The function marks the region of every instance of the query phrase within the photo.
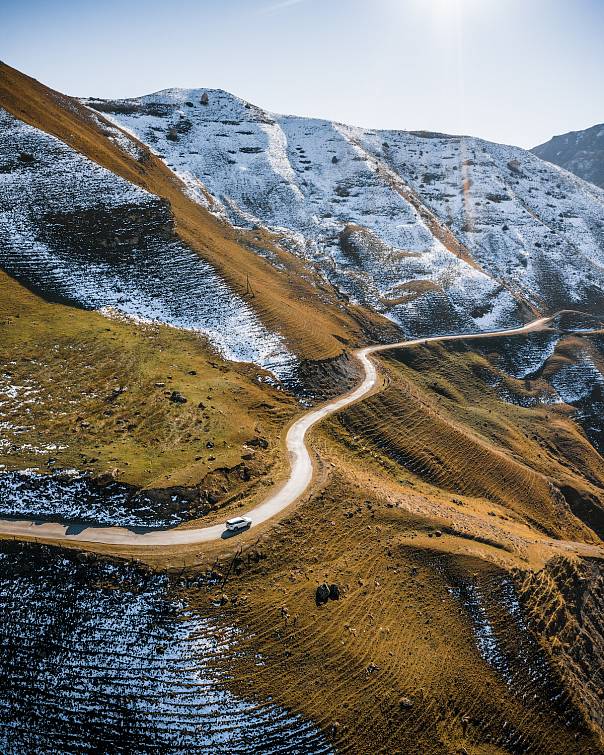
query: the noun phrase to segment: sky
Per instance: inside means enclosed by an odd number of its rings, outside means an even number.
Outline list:
[[[324,118],[371,128],[420,129],[471,135],[530,148],[558,134],[604,122],[604,0],[102,0],[0,0],[0,59],[56,89],[71,95],[116,98],[135,96],[174,86],[224,89],[273,112]]]

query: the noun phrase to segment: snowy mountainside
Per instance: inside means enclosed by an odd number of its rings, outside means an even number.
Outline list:
[[[513,338],[498,338],[487,344],[476,344],[475,348],[490,359],[499,373],[484,375],[485,381],[490,387],[496,388],[500,398],[509,403],[525,407],[565,404],[572,408],[572,416],[592,445],[601,455],[604,451],[604,339],[600,333],[578,337],[574,334],[566,334],[562,333],[532,333],[521,339]],[[512,380],[502,380],[502,376],[508,376]],[[592,327],[598,328],[598,323],[592,323]]]
[[[422,200],[450,228],[480,266],[494,279],[503,281],[537,308],[551,311],[561,305],[589,307],[594,300],[601,305],[602,264],[604,260],[604,193],[565,173],[555,170],[522,149],[461,137],[419,137],[399,132],[384,132],[385,142],[378,146],[375,137],[364,138],[375,157],[382,155],[387,164],[403,177]]]
[[[226,690],[220,658],[239,649],[237,631],[189,610],[169,578],[121,563],[79,557],[78,552],[53,549],[35,551],[4,543],[0,552],[0,609],[4,618],[0,631],[3,652],[0,667],[3,682],[0,693],[0,747],[3,753],[129,752],[134,753],[202,753],[251,755],[258,752],[333,753],[332,748],[316,726],[273,703],[265,707],[239,697]]]
[[[316,265],[344,294],[389,316],[409,332],[495,328],[517,322],[530,311],[601,306],[604,256],[604,192],[540,160],[528,152],[471,138],[412,132],[363,130],[327,121],[274,115],[220,90],[172,89],[134,99],[118,101],[88,100],[84,101],[145,142],[186,182],[192,195],[237,226],[264,225],[282,235],[283,243]]]
[[[297,362],[278,335],[267,330],[244,300],[231,291],[210,265],[176,238],[169,209],[163,201],[101,167],[54,138],[22,122],[0,109],[0,267],[24,284],[49,298],[201,332],[226,358],[259,363],[283,379],[291,379]],[[116,138],[127,140],[116,128]]]
[[[545,143],[533,148],[531,151],[539,157],[559,166],[604,189],[604,124],[599,124],[587,129],[568,133],[554,137]]]

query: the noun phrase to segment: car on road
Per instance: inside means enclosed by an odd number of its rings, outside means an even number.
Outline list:
[[[241,516],[230,519],[226,521],[226,529],[231,531],[235,531],[239,530],[246,529],[252,525],[252,521],[249,517]]]

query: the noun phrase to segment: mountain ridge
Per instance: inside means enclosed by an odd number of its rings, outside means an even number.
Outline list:
[[[575,174],[587,181],[604,189],[604,123],[600,123],[582,130],[573,131],[554,136],[546,142],[535,147],[531,151],[538,156]]]
[[[270,113],[223,90],[173,88],[121,101],[84,100],[149,145],[187,184],[191,193],[211,211],[240,227],[261,226],[284,236],[280,243],[313,265],[352,300],[381,312],[401,326],[412,323],[411,334],[420,332],[425,306],[442,311],[442,328],[506,325],[537,313],[592,300],[600,285],[599,267],[602,261],[602,213],[604,194],[568,174],[553,172],[525,150],[466,137],[410,132],[366,130],[329,121]],[[575,225],[561,221],[573,206],[585,220]],[[361,231],[343,245],[342,235],[351,223]],[[443,165],[450,168],[445,186],[439,184]],[[478,314],[479,308],[491,313],[489,322]],[[382,256],[371,255],[377,245],[382,247]],[[477,315],[469,319],[464,313],[474,309]],[[422,283],[424,293],[417,295],[417,283]],[[585,284],[590,291],[576,293]],[[354,255],[355,271],[348,255]],[[560,244],[565,254],[555,253]],[[573,196],[565,202],[565,191]]]

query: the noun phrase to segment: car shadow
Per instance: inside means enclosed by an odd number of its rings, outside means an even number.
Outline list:
[[[246,527],[241,529],[235,530],[231,530],[225,529],[221,535],[221,539],[225,540],[236,536],[241,533],[246,532],[250,529],[250,524]]]
[[[65,535],[70,536],[77,535],[89,528],[90,525],[78,523],[72,523],[74,524],[65,525]],[[49,524],[56,523],[52,520],[33,520],[31,523],[33,527],[41,527]],[[59,524],[63,524],[63,522],[55,522]]]
[[[89,528],[89,526],[84,524],[71,524],[66,527],[65,535],[70,536],[78,535]]]

